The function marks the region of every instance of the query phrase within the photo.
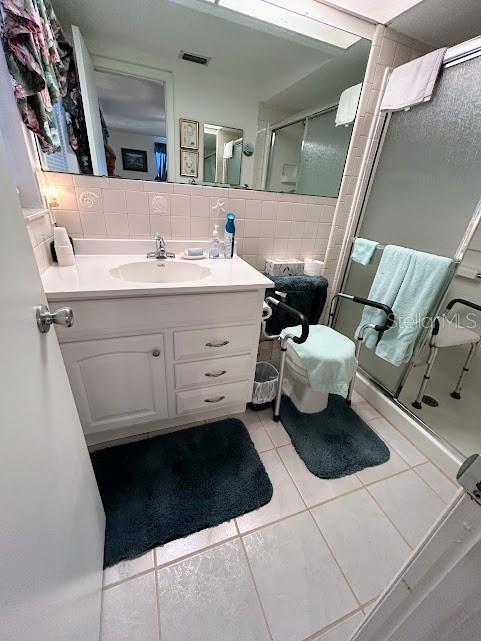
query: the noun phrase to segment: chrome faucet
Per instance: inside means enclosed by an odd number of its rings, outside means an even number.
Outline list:
[[[147,254],[147,258],[153,258],[159,260],[170,258],[175,258],[175,254],[166,251],[165,244],[163,237],[162,238],[158,232],[154,237],[155,243],[156,248],[154,252],[150,252]]]

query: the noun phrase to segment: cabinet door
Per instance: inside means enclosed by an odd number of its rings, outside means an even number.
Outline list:
[[[168,417],[163,334],[69,343],[62,346],[62,352],[84,431],[88,434],[165,418]]]

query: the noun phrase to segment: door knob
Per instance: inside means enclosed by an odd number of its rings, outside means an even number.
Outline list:
[[[52,313],[46,305],[40,305],[36,307],[36,316],[38,328],[41,333],[48,333],[52,324],[57,324],[66,327],[71,327],[74,322],[74,317],[73,310],[68,307],[61,308]]]

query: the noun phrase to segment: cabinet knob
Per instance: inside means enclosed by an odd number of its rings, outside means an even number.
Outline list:
[[[152,356],[155,357],[159,357],[160,355],[160,350],[158,349],[154,349],[152,352]]]

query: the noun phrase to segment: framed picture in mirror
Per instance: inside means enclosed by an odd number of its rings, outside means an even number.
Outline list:
[[[123,170],[128,171],[148,172],[147,157],[147,152],[144,150],[140,150],[124,148],[121,148]]]
[[[196,178],[198,177],[198,173],[199,155],[198,151],[192,151],[184,149],[180,149],[180,175],[187,177]]]
[[[191,120],[181,118],[179,119],[180,125],[180,147],[188,149],[199,149],[199,122]]]

